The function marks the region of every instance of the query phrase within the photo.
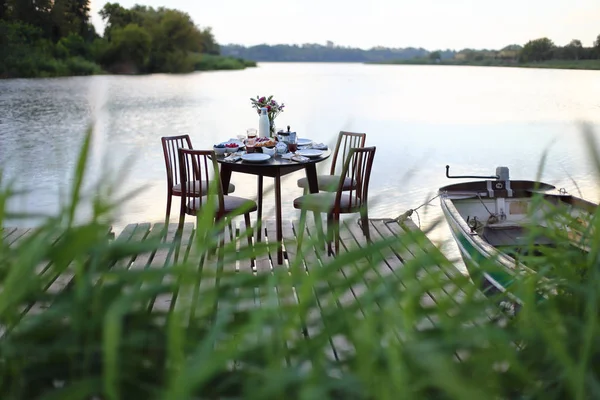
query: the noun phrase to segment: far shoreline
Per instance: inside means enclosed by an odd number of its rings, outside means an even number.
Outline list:
[[[475,62],[447,60],[440,60],[436,62],[428,60],[392,60],[394,61],[368,62],[364,64],[377,65],[409,65],[448,66],[463,66],[486,67],[500,67],[519,68],[542,69],[584,70],[600,70],[600,60],[553,60],[534,62],[523,63],[515,62],[505,62],[501,61],[495,62],[491,61]]]

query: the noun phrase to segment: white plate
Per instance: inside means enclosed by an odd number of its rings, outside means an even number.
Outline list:
[[[271,158],[268,154],[260,153],[247,153],[241,156],[241,157],[243,161],[252,162],[262,162],[270,159]]]
[[[323,151],[314,149],[305,149],[303,150],[299,150],[295,153],[306,157],[312,158],[315,158],[321,156],[323,153]]]
[[[300,146],[304,146],[312,144],[313,141],[309,139],[302,138],[298,138],[297,141],[297,145]]]

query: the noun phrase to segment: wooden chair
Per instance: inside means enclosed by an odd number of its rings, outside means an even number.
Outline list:
[[[354,148],[361,148],[365,146],[366,138],[366,134],[340,131],[334,152],[330,171],[330,175],[318,175],[318,183],[319,191],[325,191],[332,192],[337,190],[339,181],[342,175],[336,174],[337,170],[343,167],[351,149]],[[297,180],[298,187],[304,188],[304,193],[308,194],[308,182],[306,177]],[[344,181],[343,190],[348,190],[354,185],[348,176]]]
[[[252,200],[228,195],[224,195],[215,154],[213,150],[195,150],[179,148],[178,155],[180,170],[180,182],[189,182],[191,185],[181,185],[181,204],[178,230],[182,230],[186,214],[195,216],[208,201],[215,205],[215,220],[219,220],[225,217],[234,217],[243,214],[247,231],[251,228],[250,217],[250,212],[257,210],[257,204]],[[207,194],[198,196],[204,189],[200,186],[208,181]],[[248,235],[248,244],[252,246],[252,235]]]
[[[166,167],[167,177],[167,193],[166,220],[168,222],[170,215],[172,199],[173,196],[182,196],[178,155],[178,148],[193,149],[189,135],[180,135],[178,136],[162,137],[161,139]],[[188,182],[188,196],[192,195],[192,187],[197,187],[201,189],[200,193],[205,196],[208,187],[206,181],[198,185],[193,185]],[[228,193],[234,192],[236,186],[229,184]]]
[[[338,177],[336,192],[323,192],[304,195],[294,200],[294,207],[301,210],[298,244],[300,248],[305,225],[307,211],[312,211],[320,217],[321,212],[327,213],[327,231],[328,251],[332,253],[331,244],[332,238],[335,242],[335,254],[339,254],[339,222],[340,214],[353,213],[360,213],[361,225],[363,232],[369,241],[370,235],[368,220],[368,192],[370,176],[375,153],[377,147],[369,147],[365,148],[350,148],[341,173]],[[346,179],[357,183],[346,189]]]

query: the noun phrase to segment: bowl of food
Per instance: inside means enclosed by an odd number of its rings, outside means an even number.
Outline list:
[[[226,153],[233,153],[238,151],[239,147],[238,143],[232,142],[223,142],[213,146],[213,149],[217,155],[223,155]]]
[[[276,154],[277,151],[275,147],[262,147],[262,151],[263,153],[268,155],[272,157]]]

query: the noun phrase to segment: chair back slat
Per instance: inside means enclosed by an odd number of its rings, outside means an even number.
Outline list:
[[[167,180],[168,188],[170,189],[175,185],[180,184],[180,167],[178,153],[178,148],[192,149],[192,144],[189,135],[180,135],[178,136],[162,137],[161,139],[167,173]]]
[[[365,146],[366,138],[366,133],[357,133],[344,131],[340,131],[334,152],[331,167],[330,175],[335,175],[337,171],[342,169],[350,152],[350,149],[355,148],[360,148]]]
[[[334,208],[334,212],[339,212],[342,195],[348,196],[349,202],[348,206],[351,208],[359,208],[365,206],[368,198],[368,190],[372,166],[376,150],[376,147],[364,147],[360,148],[350,148],[346,161],[344,165],[338,186]],[[357,184],[351,185],[349,190],[344,191],[344,182],[345,178],[349,178]]]
[[[200,209],[207,200],[215,195],[218,196],[218,205],[221,212],[224,210],[224,201],[223,192],[218,171],[218,165],[216,160],[216,156],[213,150],[196,150],[179,148],[178,155],[180,170],[180,182],[184,182],[181,186],[182,197],[181,204],[184,213],[190,200],[195,199],[195,210]],[[201,196],[198,194],[203,192],[202,184],[207,185],[205,192],[210,196]]]

